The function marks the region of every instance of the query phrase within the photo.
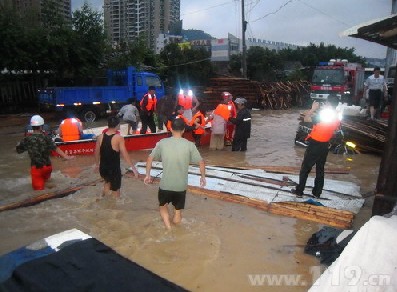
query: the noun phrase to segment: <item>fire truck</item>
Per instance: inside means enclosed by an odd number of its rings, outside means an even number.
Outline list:
[[[321,101],[326,101],[330,95],[337,96],[342,103],[354,104],[358,104],[363,95],[364,83],[364,68],[359,63],[349,63],[346,59],[340,60],[331,59],[329,62],[320,62],[319,66],[316,67],[313,73],[311,88],[311,99]]]

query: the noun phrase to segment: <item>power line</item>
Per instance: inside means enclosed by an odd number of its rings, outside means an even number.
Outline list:
[[[180,16],[182,16],[189,15],[199,13],[204,11],[208,11],[208,10],[222,6],[224,6],[232,3],[233,2],[235,1],[233,0],[234,1],[230,1],[222,3],[215,5],[209,7],[194,11],[187,13],[186,13]]]
[[[339,19],[335,18],[335,17],[320,10],[316,8],[301,0],[298,0],[298,1],[314,10],[330,18],[347,26],[352,26],[352,24],[348,24],[345,22]]]
[[[275,14],[285,7],[289,4],[295,0],[288,0],[287,2],[282,5],[276,10],[272,12],[268,13],[263,16],[252,21],[252,22],[256,22],[257,21],[265,18],[271,15],[274,15]]]
[[[297,0],[298,1],[304,5],[314,10],[319,13],[324,15],[334,20],[347,26],[351,26],[351,24],[349,24],[329,14],[324,12],[317,8],[309,4],[302,0]],[[271,15],[275,15],[277,13],[285,7],[294,1],[296,0],[288,0],[287,2],[286,2],[277,9],[275,11],[271,12],[268,13],[263,16],[256,19],[251,22],[254,22],[263,19]]]
[[[175,67],[183,66],[191,64],[203,62],[209,60],[211,60],[210,56],[209,58],[207,58],[199,60],[183,63],[179,64],[164,66],[164,68],[168,68]]]

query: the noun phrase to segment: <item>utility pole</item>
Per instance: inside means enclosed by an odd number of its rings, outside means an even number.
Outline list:
[[[244,0],[241,0],[242,19],[242,72],[243,78],[247,78],[247,72],[246,53],[246,49],[245,32],[247,27],[247,23],[245,20],[245,12],[244,5],[245,7]]]
[[[391,65],[397,61],[395,60],[396,54],[396,50],[393,49],[389,47],[390,48],[387,48],[386,58],[384,75],[386,80],[387,80],[388,76],[388,72]],[[392,9],[391,14],[393,14],[397,13],[397,0],[392,0]]]

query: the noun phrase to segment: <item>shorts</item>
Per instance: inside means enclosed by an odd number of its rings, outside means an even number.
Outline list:
[[[126,123],[131,126],[131,129],[135,131],[136,129],[137,131],[137,122],[132,121],[128,120],[125,120]]]
[[[52,166],[50,165],[46,165],[48,166],[39,167],[33,166],[32,165],[31,170],[32,188],[35,190],[44,190],[45,183],[51,176],[52,170]]]
[[[118,191],[121,187],[121,180],[122,174],[121,176],[121,171],[118,167],[118,169],[101,169],[100,167],[100,174],[103,179],[104,179],[105,183],[109,183],[110,185],[110,190],[113,191]]]
[[[159,206],[163,206],[166,204],[171,202],[173,206],[174,206],[176,210],[184,209],[186,196],[186,190],[184,191],[179,191],[181,192],[175,191],[165,190],[159,189],[158,194]]]
[[[369,90],[368,94],[369,98],[369,105],[375,107],[375,108],[379,108],[382,97],[382,91],[380,90]]]

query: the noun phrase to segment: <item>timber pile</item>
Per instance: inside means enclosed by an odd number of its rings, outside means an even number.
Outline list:
[[[322,206],[318,206],[309,204],[305,204],[294,202],[279,202],[277,203],[271,203],[269,207],[269,212],[279,215],[302,219],[311,221],[342,229],[350,229],[354,218],[354,214],[350,211],[340,210],[330,208]]]
[[[267,109],[287,109],[293,106],[302,106],[306,103],[306,99],[310,90],[310,84],[306,81],[297,81],[293,82],[288,81],[282,82],[261,83],[260,87],[261,97],[260,103],[262,108]]]
[[[367,120],[366,118],[354,116],[345,116],[342,122],[342,128],[344,135],[345,141],[350,141],[356,144],[359,151],[362,152],[366,152],[382,154],[384,149],[385,144],[387,135],[387,126],[386,122]]]
[[[242,78],[210,78],[210,84],[204,91],[204,102],[208,107],[210,109],[214,109],[222,100],[221,94],[225,91],[230,92],[233,96],[235,98],[240,96],[246,98],[248,102],[251,106],[256,106],[258,103],[258,98],[260,98],[259,83],[257,82]]]
[[[203,103],[206,104],[209,109],[215,108],[221,101],[221,93],[225,91],[230,92],[234,98],[241,96],[247,99],[249,106],[256,107],[260,107],[266,109],[287,109],[293,106],[302,106],[306,103],[306,99],[311,85],[305,81],[300,81],[292,82],[288,81],[284,82],[266,82],[260,83],[256,81],[251,81],[247,79],[239,78],[210,78],[210,84],[203,92],[204,96]]]
[[[323,224],[337,228],[346,229],[351,228],[355,214],[349,211],[328,208],[330,207],[319,206],[297,202],[276,202],[268,203],[264,201],[226,193],[211,190],[189,185],[188,188],[189,192],[229,202],[241,204],[252,207],[278,215],[296,218],[306,220]]]

